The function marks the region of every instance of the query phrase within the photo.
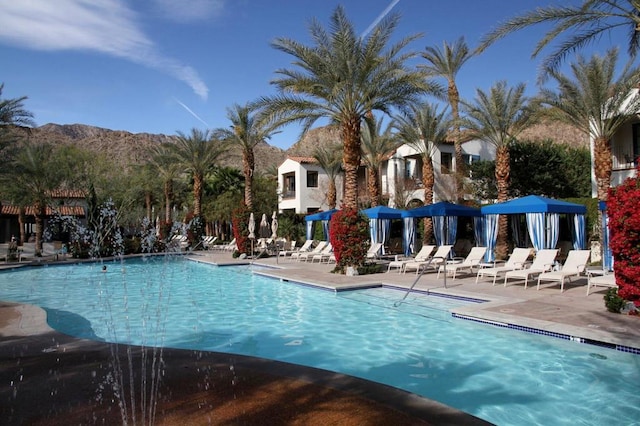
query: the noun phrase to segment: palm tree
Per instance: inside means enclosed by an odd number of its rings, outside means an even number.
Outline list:
[[[260,115],[249,105],[241,106],[235,103],[232,107],[227,109],[227,117],[231,122],[231,129],[220,128],[215,131],[219,136],[230,144],[238,147],[242,150],[243,164],[243,172],[245,177],[244,196],[244,200],[245,204],[250,211],[253,210],[253,182],[255,167],[255,147],[270,138],[275,132],[276,126],[261,119]]]
[[[463,108],[466,115],[461,121],[461,125],[470,131],[471,136],[489,143],[496,148],[495,171],[497,190],[497,202],[505,202],[508,196],[510,169],[510,158],[509,145],[527,128],[534,124],[534,114],[527,104],[528,100],[524,94],[525,84],[519,84],[514,87],[508,87],[506,81],[500,81],[493,86],[488,94],[479,89],[473,103],[463,103]],[[503,259],[507,253],[507,241],[508,223],[505,215],[500,215],[498,229],[498,237],[496,245],[496,255]]]
[[[539,103],[550,108],[544,109],[544,113],[552,119],[569,124],[580,130],[593,140],[593,159],[598,199],[606,201],[611,179],[612,161],[610,141],[614,135],[640,108],[640,96],[637,88],[640,81],[637,68],[626,67],[616,80],[616,65],[618,54],[617,49],[610,49],[603,58],[596,54],[588,61],[580,55],[571,65],[572,77],[567,76],[555,70],[550,70],[550,75],[557,83],[558,87],[557,91],[546,88],[541,89]]]
[[[56,163],[54,146],[47,144],[35,144],[25,143],[9,161],[8,167],[11,171],[11,175],[3,174],[2,184],[10,195],[14,202],[21,206],[33,206],[34,212],[36,229],[35,236],[36,254],[42,253],[42,240],[47,207],[50,203],[50,195],[52,191],[58,189],[62,181],[64,170],[60,165]]]
[[[197,217],[201,216],[201,208],[203,189],[203,183],[205,175],[211,171],[222,154],[226,152],[226,145],[219,141],[213,139],[210,131],[206,130],[204,131],[193,128],[190,135],[186,135],[181,132],[177,132],[178,137],[176,143],[170,146],[173,158],[181,165],[183,171],[189,174],[193,181],[193,193],[194,199],[193,214]]]
[[[173,161],[171,147],[167,144],[163,144],[152,147],[150,162],[162,180],[165,205],[165,222],[172,222],[171,211],[174,195],[174,184],[180,173],[180,165]]]
[[[398,146],[397,140],[392,133],[392,124],[389,124],[383,132],[382,129],[382,120],[378,120],[373,117],[365,119],[362,131],[362,161],[366,165],[369,174],[368,179],[368,191],[372,206],[376,206],[380,204],[381,187],[380,176],[380,169],[382,164],[388,157]]]
[[[438,152],[437,145],[446,141],[452,118],[445,107],[442,111],[438,111],[438,105],[426,103],[413,106],[405,113],[395,118],[394,126],[397,130],[396,134],[399,140],[408,145],[421,155],[422,161],[422,179],[424,187],[424,204],[433,204],[435,179],[433,161],[433,157]],[[433,227],[431,218],[427,217],[424,221],[424,232],[425,240],[433,235]]]
[[[577,52],[584,47],[601,39],[605,34],[617,29],[625,29],[629,35],[628,44],[628,54],[634,59],[640,47],[640,3],[636,0],[585,0],[581,6],[554,6],[540,7],[504,22],[483,38],[477,51],[481,52],[494,42],[513,32],[539,24],[545,25],[552,24],[552,28],[548,30],[536,46],[532,56],[536,56],[555,39],[562,35],[567,36],[558,47],[544,60],[543,70],[556,70],[568,54]]]
[[[279,90],[279,94],[271,97],[263,97],[260,102],[268,116],[283,125],[292,122],[302,122],[304,134],[319,118],[328,118],[330,122],[340,125],[343,145],[343,160],[345,171],[345,186],[344,203],[345,207],[357,208],[357,173],[360,165],[361,123],[366,113],[377,110],[390,115],[392,108],[404,106],[416,100],[421,94],[435,87],[428,84],[423,73],[410,69],[406,65],[407,60],[416,56],[412,53],[401,53],[404,48],[419,36],[405,37],[385,50],[398,23],[400,17],[395,14],[387,15],[364,39],[357,35],[352,23],[348,20],[342,6],[338,6],[332,15],[329,34],[315,19],[310,24],[310,33],[315,45],[307,46],[291,39],[279,38],[272,43],[273,47],[292,56],[297,69],[280,69],[275,72],[281,76],[272,82]]]
[[[428,65],[422,65],[418,67],[425,69],[428,75],[443,77],[447,80],[447,97],[451,110],[453,121],[453,130],[452,134],[454,143],[456,171],[456,189],[458,201],[461,201],[464,197],[464,162],[462,156],[461,135],[459,123],[459,111],[460,95],[456,83],[456,77],[462,66],[474,55],[470,52],[463,36],[452,45],[444,41],[442,50],[436,47],[426,47],[426,51],[422,53],[422,57],[428,62]]]
[[[313,157],[326,173],[329,181],[329,186],[326,195],[327,203],[330,209],[335,209],[337,202],[337,196],[336,181],[342,170],[341,148],[339,144],[334,144],[330,145],[321,145],[316,148],[313,154]]]
[[[23,103],[28,98],[25,96],[12,99],[2,99],[2,92],[4,88],[4,82],[0,86],[0,154],[2,152],[7,143],[13,140],[11,131],[15,128],[33,127],[35,124],[32,119],[34,114],[24,109]],[[5,162],[6,160],[0,157],[0,161]]]

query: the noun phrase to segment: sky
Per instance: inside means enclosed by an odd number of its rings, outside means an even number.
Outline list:
[[[4,83],[3,100],[27,96],[24,107],[33,113],[36,124],[83,124],[135,133],[188,134],[192,128],[209,129],[229,126],[227,108],[277,93],[270,81],[277,77],[277,69],[294,69],[292,57],[273,48],[270,42],[281,36],[310,46],[308,24],[313,18],[329,29],[330,16],[341,4],[357,31],[363,34],[386,13],[399,13],[400,22],[394,33],[396,40],[414,34],[423,35],[408,48],[420,52],[427,46],[441,46],[444,41],[452,43],[463,35],[469,47],[474,48],[482,37],[500,22],[538,6],[574,3],[579,1],[447,0],[183,0],[0,0],[0,83]],[[473,99],[478,88],[487,91],[498,81],[505,80],[510,84],[526,83],[529,94],[535,94],[540,58],[531,59],[533,48],[546,30],[542,27],[534,27],[513,34],[489,47],[482,55],[472,58],[458,74],[457,82],[462,98]],[[300,127],[290,124],[267,142],[286,150],[299,139]],[[602,53],[610,46],[620,45],[622,55],[625,51],[623,35],[612,34],[590,49]]]

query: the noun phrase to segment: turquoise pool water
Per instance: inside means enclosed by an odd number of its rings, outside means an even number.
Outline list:
[[[579,425],[640,424],[640,356],[548,337],[533,335],[452,318],[448,310],[467,302],[431,296],[411,295],[398,308],[393,305],[404,296],[404,292],[383,288],[336,293],[254,275],[248,267],[219,267],[183,260],[153,259],[108,264],[108,272],[102,273],[98,264],[40,267],[0,273],[0,299],[34,304],[47,309],[49,324],[62,332],[79,337],[126,343],[217,351],[257,356],[337,371],[398,387],[439,401],[500,425]]]

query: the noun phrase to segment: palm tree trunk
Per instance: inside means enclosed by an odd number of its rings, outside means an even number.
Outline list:
[[[342,128],[343,146],[343,161],[345,170],[344,175],[344,194],[343,203],[344,207],[357,209],[358,191],[357,179],[361,156],[361,139],[360,116],[354,116],[344,123]]]
[[[508,145],[500,145],[496,151],[495,173],[497,188],[497,201],[502,202],[506,201],[508,197],[510,170],[510,154]],[[506,258],[508,251],[507,237],[508,231],[508,223],[506,215],[500,215],[498,225],[498,233],[496,245],[496,258],[501,259]]]
[[[327,194],[327,202],[330,210],[331,209],[335,209],[337,202],[337,191],[335,179],[330,179]]]
[[[173,184],[172,180],[167,180],[164,185],[165,205],[165,222],[171,222],[171,205],[173,197]]]
[[[458,90],[454,80],[450,78],[448,88],[448,97],[452,112],[452,117],[454,121],[453,131],[452,134],[454,142],[455,163],[456,197],[460,204],[464,199],[464,179],[466,175],[466,166],[463,161],[462,154],[461,133],[460,126],[457,124],[459,120],[459,106],[460,98]]]
[[[150,191],[146,191],[145,194],[145,198],[146,214],[147,218],[151,221],[155,220],[152,216],[152,194]]]
[[[44,227],[45,209],[44,203],[40,202],[36,202],[35,207],[35,254],[38,256],[40,256],[42,252],[42,243]]]
[[[435,181],[434,170],[432,159],[430,156],[423,157],[422,176],[424,187],[424,197],[425,205],[433,204],[433,197]],[[423,244],[427,243],[433,240],[433,222],[431,217],[425,217],[423,221],[424,223],[424,231]]]
[[[594,169],[596,180],[598,200],[606,201],[608,196],[608,191],[611,182],[612,164],[611,151],[609,142],[606,138],[600,137],[595,139],[594,144]]]
[[[201,217],[201,206],[203,187],[203,176],[200,174],[194,174],[193,178],[194,180],[193,186],[194,204],[194,216]]]
[[[18,218],[19,228],[20,226],[19,233],[19,245],[22,245],[27,241],[25,233],[25,208],[24,206],[20,206],[19,211]]]
[[[369,195],[372,207],[378,206],[380,203],[380,195],[379,174],[377,168],[372,167],[368,169],[369,173],[368,188]]]
[[[245,178],[245,203],[249,211],[253,211],[253,177],[255,166],[255,158],[254,153],[252,149],[245,149],[243,152],[243,171]]]

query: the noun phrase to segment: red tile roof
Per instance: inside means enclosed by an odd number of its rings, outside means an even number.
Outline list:
[[[79,206],[58,206],[56,209],[57,213],[64,216],[85,216],[85,212],[83,207]],[[0,205],[0,214],[5,215],[11,215],[15,216],[19,215],[19,207],[11,205]],[[25,210],[25,215],[30,216],[35,216],[35,211],[33,206],[28,206]],[[54,216],[54,210],[50,207],[46,207],[46,216]]]

